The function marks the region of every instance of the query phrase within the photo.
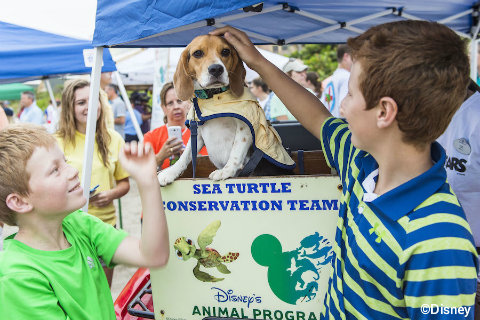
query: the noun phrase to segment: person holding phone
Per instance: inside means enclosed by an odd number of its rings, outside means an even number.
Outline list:
[[[90,195],[88,213],[94,215],[104,222],[113,226],[116,226],[116,211],[113,201],[125,195],[130,190],[129,175],[119,162],[119,153],[125,143],[122,137],[115,130],[107,128],[105,106],[104,101],[100,98],[97,117],[94,149],[91,178],[91,187],[95,188],[94,193]],[[60,121],[56,137],[60,147],[64,153],[68,164],[75,168],[82,174],[87,120],[90,83],[85,80],[75,80],[66,84],[62,94]],[[113,270],[105,266],[104,269],[110,286],[113,275]]]
[[[190,130],[185,126],[186,116],[191,106],[191,102],[180,100],[177,96],[172,82],[168,82],[163,87],[160,94],[161,105],[165,115],[164,121],[166,124],[145,134],[144,139],[144,143],[148,142],[152,144],[154,152],[156,156],[157,165],[160,169],[164,169],[173,164],[183,151],[190,138]],[[201,149],[200,154],[207,155],[205,147]]]

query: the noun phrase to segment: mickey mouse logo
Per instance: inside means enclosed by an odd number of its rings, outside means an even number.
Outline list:
[[[320,278],[320,270],[326,265],[330,263],[333,257],[332,247],[327,239],[320,236],[318,232],[306,237],[300,241],[300,246],[293,250],[284,252],[281,243],[275,236],[268,234],[264,234],[257,237],[253,242],[251,246],[251,250],[252,256],[257,263],[268,268],[268,283],[273,293],[280,299],[285,302],[293,305],[314,300],[318,291],[318,281]]]

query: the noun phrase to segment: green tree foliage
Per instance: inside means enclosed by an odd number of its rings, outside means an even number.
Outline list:
[[[44,92],[37,92],[36,95],[36,102],[39,107],[43,110],[47,108],[50,103],[50,97],[48,92],[46,91],[42,91]],[[52,88],[55,99],[60,100],[63,89],[63,84],[60,85],[56,85],[53,89]]]
[[[337,46],[329,44],[307,44],[299,51],[294,52],[289,56],[301,59],[305,64],[309,66],[309,71],[314,71],[318,73],[319,79],[323,80],[332,74],[337,67],[338,63],[337,64],[336,50]]]

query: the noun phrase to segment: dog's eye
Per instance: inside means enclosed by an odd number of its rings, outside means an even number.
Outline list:
[[[195,50],[197,51],[193,52],[193,56],[196,58],[201,58],[204,54],[202,50]]]
[[[224,49],[221,51],[221,55],[225,57],[229,55],[230,55],[230,50],[228,49]]]

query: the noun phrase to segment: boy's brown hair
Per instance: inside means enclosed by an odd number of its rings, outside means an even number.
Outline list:
[[[37,125],[29,124],[10,125],[0,132],[0,221],[12,226],[16,226],[16,213],[9,208],[6,204],[6,199],[9,194],[16,193],[22,196],[28,196],[29,192],[29,185],[30,173],[25,169],[28,161],[37,147],[44,147],[48,149],[57,143],[55,138],[42,127]]]
[[[466,52],[466,43],[449,28],[438,23],[422,21],[398,21],[373,27],[357,37],[349,39],[347,43],[352,50],[352,57],[361,63],[362,71],[359,80],[359,86],[366,102],[367,109],[374,108],[382,97],[391,97],[398,105],[397,123],[404,136],[404,141],[418,146],[429,144],[437,139],[446,129],[456,111],[460,106],[466,95],[466,90],[469,80],[469,64]]]

